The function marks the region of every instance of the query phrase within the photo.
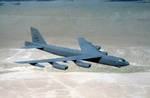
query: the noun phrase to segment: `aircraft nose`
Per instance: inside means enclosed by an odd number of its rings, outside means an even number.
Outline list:
[[[125,66],[129,65],[129,62],[126,61],[124,64]]]
[[[124,67],[129,65],[129,61],[128,63],[127,61],[123,63],[120,65],[116,67],[120,67],[118,68],[123,67]]]

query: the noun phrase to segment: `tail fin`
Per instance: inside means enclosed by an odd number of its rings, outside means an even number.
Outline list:
[[[32,27],[31,28],[31,32],[32,38],[32,42],[35,43],[46,45],[47,44],[43,37],[42,37],[40,33],[36,28]]]

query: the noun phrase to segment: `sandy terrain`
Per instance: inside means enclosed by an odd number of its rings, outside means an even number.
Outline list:
[[[6,98],[54,98],[148,98],[150,97],[149,92],[150,94],[150,76],[149,78],[150,73],[138,73],[126,74],[122,74],[94,73],[81,73],[77,72],[57,73],[53,72],[53,73],[49,72],[37,71],[25,71],[21,70],[23,71],[10,73],[0,75],[0,84],[2,84],[0,87],[0,96],[2,96]]]

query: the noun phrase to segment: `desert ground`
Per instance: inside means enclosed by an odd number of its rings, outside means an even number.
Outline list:
[[[23,2],[19,5],[17,5],[13,2],[7,2],[0,6],[0,98],[71,98],[150,98],[150,43],[149,45],[150,39],[150,3],[130,2],[108,2],[100,0],[94,0],[85,2],[85,0],[77,0],[71,1],[63,0],[59,1],[43,2]],[[45,63],[46,67],[44,68],[38,68],[25,63],[24,65],[13,63],[17,60],[21,60],[38,59],[58,57],[58,56],[35,49],[21,49],[25,41],[31,41],[30,30],[31,25],[32,26],[39,29],[48,43],[62,46],[72,48],[80,49],[77,40],[78,37],[83,37],[95,44],[101,46],[102,50],[106,51],[111,55],[119,56],[124,58],[131,62],[129,66],[121,68],[117,68],[105,65],[92,63],[92,67],[88,69],[79,67],[72,62],[68,62],[69,69],[65,71],[56,69],[49,64]]]

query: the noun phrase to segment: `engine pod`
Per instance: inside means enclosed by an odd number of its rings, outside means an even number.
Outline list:
[[[30,65],[39,67],[43,67],[41,68],[46,67],[44,65],[37,63],[30,63]]]
[[[92,67],[91,66],[91,64],[80,61],[74,61],[75,64],[81,67],[88,68]]]
[[[104,51],[101,52],[105,55],[108,55],[108,53]]]
[[[101,48],[101,46],[95,45],[95,48],[98,50],[102,49]]]
[[[50,63],[54,68],[64,70],[68,69],[68,66],[63,64],[58,64],[60,63],[52,62],[54,63]]]

